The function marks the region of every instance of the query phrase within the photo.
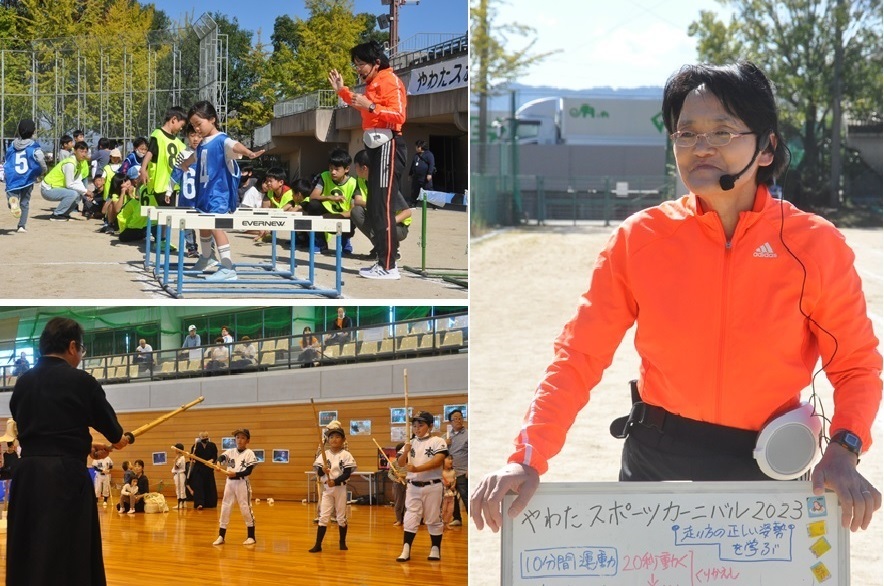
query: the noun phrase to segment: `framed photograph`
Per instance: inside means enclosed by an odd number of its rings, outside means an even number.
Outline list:
[[[350,420],[350,435],[356,436],[357,435],[371,435],[371,420]]]
[[[338,418],[338,411],[319,411],[319,425],[324,427],[330,423]]]
[[[278,463],[289,464],[289,449],[272,449],[272,459],[273,463]]]
[[[442,419],[440,415],[434,415],[434,430],[438,430],[437,431],[441,430],[441,427]]]
[[[256,458],[259,463],[264,463],[265,461],[265,451],[262,449],[254,449],[253,452],[255,454]]]
[[[406,424],[410,418],[413,414],[413,409],[409,407],[406,414],[406,410],[403,406],[402,408],[390,408],[390,424]]]
[[[231,449],[236,447],[235,437],[222,437],[222,449],[225,450]]]
[[[387,470],[390,468],[389,463],[390,460],[395,460],[397,456],[395,447],[384,447],[383,450],[384,454],[383,456],[378,452],[378,470]]]
[[[153,465],[166,465],[167,461],[165,452],[153,452],[152,455],[152,459]]]
[[[391,427],[391,441],[398,442],[403,442],[408,438],[406,433],[407,427],[405,426],[398,426],[396,427]]]
[[[468,410],[466,404],[461,404],[457,405],[445,405],[443,408],[443,418],[446,422],[449,420],[450,412],[454,410],[459,410],[462,412],[464,421],[468,420]]]

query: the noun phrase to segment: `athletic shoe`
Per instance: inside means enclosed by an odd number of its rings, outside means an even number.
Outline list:
[[[440,554],[440,550],[438,546],[432,546],[430,552],[427,559],[431,561],[438,561],[441,559]]]
[[[394,526],[400,526],[403,524],[398,520],[393,523]]]
[[[225,541],[223,537],[219,536],[218,536],[214,542],[213,541],[212,545],[220,545],[224,544]]]
[[[397,280],[401,278],[397,267],[393,267],[389,270],[385,270],[378,264],[376,264],[371,267],[360,269],[359,273],[361,277],[373,279]]]
[[[217,260],[212,257],[206,257],[200,256],[196,263],[190,267],[190,270],[194,270],[199,271],[206,272],[206,270],[215,266],[219,264]]]
[[[53,214],[49,217],[50,221],[62,222],[66,222],[70,220],[70,217],[63,215],[57,215]]]
[[[458,527],[462,526],[462,524],[461,520],[453,520],[453,521],[449,523],[449,527]]]
[[[103,507],[105,507],[106,509],[107,505],[107,501],[104,501],[103,503]]]
[[[238,277],[236,271],[225,267],[222,267],[214,273],[205,277],[205,280],[211,282],[236,281]]]
[[[132,515],[136,514],[135,513],[134,509],[130,509],[127,513],[127,514]]]
[[[18,233],[26,233],[27,231],[24,226],[19,226],[17,230]]]
[[[9,197],[9,204],[11,212],[14,218],[19,218],[21,215],[21,211],[20,207],[19,198],[15,196]]]
[[[400,555],[396,560],[398,562],[406,562],[410,560],[410,545],[406,543],[407,544],[403,544],[403,549]]]
[[[98,231],[98,233],[106,233],[111,232],[112,234],[112,229],[109,225],[105,223]]]
[[[186,254],[187,258],[199,258],[200,256],[199,252],[196,250],[188,250]]]
[[[252,545],[256,543],[256,541],[254,538],[248,537],[243,543],[243,545]]]

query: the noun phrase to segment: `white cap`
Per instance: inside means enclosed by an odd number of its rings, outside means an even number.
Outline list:
[[[188,331],[196,330],[197,329],[195,325],[191,324],[188,329]]]

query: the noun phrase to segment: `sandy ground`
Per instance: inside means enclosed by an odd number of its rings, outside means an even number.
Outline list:
[[[64,299],[167,299],[171,298],[143,268],[143,243],[123,243],[117,238],[95,232],[102,226],[100,220],[51,222],[47,219],[57,204],[42,199],[37,188],[32,195],[26,233],[16,233],[17,221],[7,209],[4,190],[0,205],[0,248],[3,252],[3,261],[0,265],[0,296],[7,300]],[[374,263],[367,257],[344,258],[342,297],[360,299],[466,299],[469,290],[438,278],[428,278],[403,270],[400,281],[378,281],[358,277],[358,270]],[[426,268],[468,270],[468,214],[463,211],[428,210]],[[250,235],[231,232],[231,246],[234,262],[266,262],[270,254],[270,245],[254,246]],[[402,244],[399,266],[421,267],[421,212],[417,209],[408,237]],[[333,256],[316,255],[316,283],[318,288],[335,289],[335,261]],[[358,230],[353,240],[354,253],[365,256],[373,246]],[[306,278],[307,252],[297,252],[298,278]],[[220,298],[228,295],[190,294],[186,298]],[[285,249],[277,251],[281,262],[287,264],[289,252]],[[317,299],[311,295],[289,295],[285,299]],[[243,294],[238,297],[257,297],[253,294]]]
[[[504,465],[535,386],[552,356],[552,341],[575,310],[577,298],[585,290],[593,261],[610,234],[610,229],[598,227],[545,226],[495,234],[472,242],[471,349],[470,425],[471,429],[471,483],[474,487],[483,474]],[[578,417],[562,453],[553,459],[543,481],[616,481],[622,442],[611,437],[607,429],[611,420],[628,412],[629,399],[627,381],[636,376],[639,361],[629,332],[588,405]],[[844,230],[857,255],[856,265],[864,281],[871,319],[880,340],[882,328],[882,230]],[[882,565],[882,531],[884,516],[879,510],[869,530],[851,535],[851,585],[864,586],[884,584]],[[500,534],[476,530],[471,522],[470,545],[470,586],[500,584]],[[882,471],[882,417],[880,413],[874,431],[876,444],[861,462],[861,471],[881,489],[884,482]],[[817,387],[831,408],[831,388],[823,375],[817,377]]]

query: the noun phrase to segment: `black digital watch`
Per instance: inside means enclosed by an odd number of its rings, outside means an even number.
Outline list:
[[[862,440],[852,432],[844,430],[840,430],[831,437],[831,441],[840,445],[849,451],[853,453],[858,457],[861,455],[862,449]]]

